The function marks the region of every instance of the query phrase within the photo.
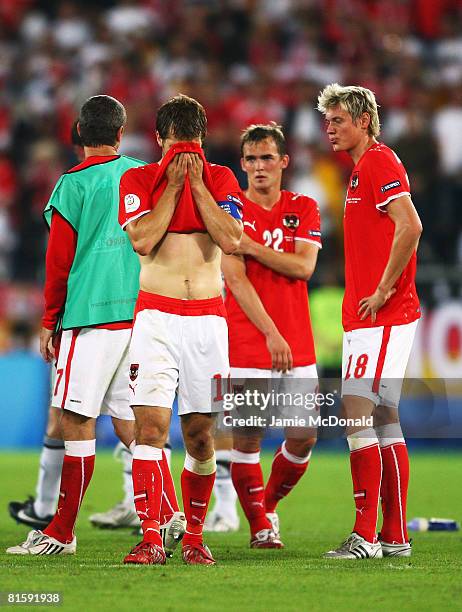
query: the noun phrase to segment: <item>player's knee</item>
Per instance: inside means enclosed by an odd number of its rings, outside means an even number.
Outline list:
[[[208,431],[201,431],[197,432],[194,432],[188,435],[185,435],[184,440],[187,452],[193,457],[201,461],[203,461],[210,457],[214,450],[214,442],[212,432]]]
[[[68,410],[64,410],[61,419],[61,427],[63,438],[66,440],[83,440],[92,438],[94,435],[95,420],[94,418],[78,414]]]
[[[311,451],[316,444],[317,438],[315,437],[309,437],[302,439],[296,439],[290,438],[286,439],[286,448],[288,452],[298,457],[306,457]]]
[[[136,431],[136,442],[140,445],[163,446],[167,440],[168,432],[161,424],[153,422],[137,424]]]
[[[261,442],[261,438],[257,435],[253,435],[249,434],[248,436],[244,436],[234,437],[233,448],[240,451],[248,453],[255,453],[260,451]]]
[[[62,439],[63,437],[61,423],[62,410],[56,408],[50,407],[48,421],[47,425],[46,434],[49,438],[58,439]]]

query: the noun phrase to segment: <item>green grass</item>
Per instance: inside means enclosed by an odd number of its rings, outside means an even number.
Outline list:
[[[165,611],[284,610],[355,610],[361,608],[368,610],[429,610],[462,609],[461,569],[462,541],[460,533],[419,533],[414,535],[414,556],[410,559],[339,562],[321,559],[322,552],[342,541],[351,528],[353,516],[348,454],[319,453],[314,456],[308,473],[291,495],[280,504],[281,532],[286,548],[281,551],[251,551],[248,547],[248,530],[244,520],[239,532],[232,534],[209,534],[207,540],[218,563],[214,568],[184,566],[178,554],[164,567],[122,566],[122,557],[138,540],[128,531],[99,531],[89,525],[87,518],[91,512],[104,510],[120,499],[121,469],[108,453],[98,455],[94,477],[82,507],[77,530],[79,548],[75,557],[12,557],[0,552],[0,591],[60,591],[63,595],[63,610],[158,610]],[[409,504],[409,516],[448,516],[460,519],[462,511],[462,457],[458,454],[417,454],[412,455],[412,476]],[[22,498],[34,490],[38,455],[31,453],[4,453],[0,455],[1,487],[0,549],[23,541],[28,529],[15,524],[6,513],[7,501]],[[178,451],[174,457],[174,473],[178,476],[183,458]],[[264,457],[264,469],[268,472],[270,455]]]

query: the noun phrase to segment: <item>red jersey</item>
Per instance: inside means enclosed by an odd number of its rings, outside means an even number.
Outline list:
[[[155,206],[166,186],[166,181],[159,182],[160,174],[164,169],[163,161],[128,170],[120,180],[119,222],[123,230],[128,223],[150,212]],[[241,203],[239,199],[240,187],[232,171],[227,167],[205,162],[204,173],[208,178],[207,184],[215,200],[228,212],[231,205],[240,207]],[[206,231],[201,217],[193,201],[189,186],[185,181],[185,186],[167,231],[171,232],[186,233],[201,231]],[[183,206],[188,208],[180,210]]]
[[[265,309],[291,348],[294,367],[314,364],[316,360],[309,311],[307,281],[290,278],[274,271],[250,257],[245,257],[246,274],[259,296]],[[269,211],[242,196],[244,231],[255,241],[277,251],[291,253],[295,252],[295,241],[300,240],[321,246],[320,218],[318,206],[314,200],[303,195],[282,190],[280,199]],[[251,322],[238,304],[231,291],[227,288],[225,303],[228,315],[230,366],[237,367],[272,369],[271,357],[266,345],[265,337]]]
[[[420,307],[415,285],[416,261],[415,251],[395,285],[396,292],[377,313],[376,322],[372,323],[370,316],[362,322],[357,313],[360,300],[373,294],[376,290],[388,261],[394,236],[395,225],[387,213],[387,206],[392,200],[404,195],[410,196],[409,181],[403,164],[391,149],[382,143],[377,143],[370,147],[362,156],[353,169],[346,196],[344,217],[345,251],[345,292],[342,311],[342,320],[345,331],[369,327],[398,325],[412,322],[420,317]]]

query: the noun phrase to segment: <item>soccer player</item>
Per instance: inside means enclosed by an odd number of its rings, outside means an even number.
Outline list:
[[[228,346],[226,315],[221,295],[220,252],[232,253],[238,246],[242,231],[238,182],[229,169],[206,162],[201,146],[206,133],[206,113],[196,100],[179,94],[159,108],[156,121],[157,140],[162,149],[162,161],[129,171],[121,179],[119,221],[128,234],[141,262],[140,287],[130,348],[130,372],[131,404],[135,414],[137,436],[132,469],[136,509],[142,525],[143,539],[125,558],[124,563],[147,564],[165,564],[165,556],[159,532],[159,511],[164,485],[159,464],[170,423],[173,399],[178,388],[178,408],[186,451],[185,463],[181,478],[182,495],[187,524],[183,545],[183,560],[189,564],[213,565],[215,561],[203,542],[202,529],[215,477],[216,468],[213,442],[214,410],[211,393],[211,381],[218,376],[225,378],[229,375]]]
[[[342,385],[343,408],[347,418],[366,419],[374,415],[374,427],[362,426],[347,428],[356,516],[353,532],[338,549],[329,551],[325,556],[330,558],[351,559],[391,556],[411,556],[411,547],[406,529],[406,507],[409,472],[408,454],[399,422],[398,407],[403,379],[421,309],[415,288],[416,250],[422,229],[419,217],[411,201],[409,181],[402,163],[392,150],[377,140],[380,128],[376,99],[370,90],[360,87],[331,84],[322,91],[318,100],[318,110],[325,115],[326,131],[334,151],[347,151],[355,164],[350,179],[346,196],[344,219],[345,249],[345,290],[342,313],[344,331]],[[377,542],[376,529],[380,496],[382,500],[383,524]]]
[[[283,132],[277,124],[250,125],[241,136],[241,165],[248,178],[248,188],[243,195],[244,232],[238,252],[223,258],[222,267],[227,288],[225,303],[228,315],[231,374],[234,379],[272,379],[271,386],[281,392],[300,391],[313,394],[318,384],[315,353],[309,313],[307,283],[314,271],[321,242],[319,209],[315,201],[304,195],[281,190],[282,175],[289,163]],[[241,429],[234,429],[231,471],[232,479],[250,526],[252,548],[279,548],[283,546],[279,536],[279,522],[276,510],[279,501],[289,493],[306,471],[316,438],[316,428],[298,429],[286,428],[284,441],[275,454],[269,479],[265,488],[260,463],[260,446],[264,430],[257,428],[251,432]]]
[[[51,228],[46,259],[45,309],[40,337],[41,354],[49,362],[56,356],[53,340],[58,330],[62,328],[52,404],[62,410],[61,425],[65,449],[61,477],[58,508],[51,522],[43,531],[32,530],[24,543],[6,550],[13,554],[73,554],[76,550],[75,524],[80,506],[93,472],[95,453],[95,421],[100,412],[110,413],[118,438],[129,448],[134,440],[134,416],[128,402],[128,347],[138,286],[139,263],[117,222],[119,179],[126,170],[145,163],[117,154],[126,121],[125,108],[112,97],[102,95],[89,98],[81,108],[78,126],[86,159],[60,178],[44,211],[45,219]],[[171,478],[165,489],[174,487]],[[167,465],[163,457],[162,468]],[[165,477],[168,482],[170,471]]]

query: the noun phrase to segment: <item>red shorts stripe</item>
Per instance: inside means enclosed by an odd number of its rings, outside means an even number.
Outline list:
[[[73,331],[71,343],[69,351],[66,362],[65,375],[65,385],[61,407],[63,410],[64,408],[67,397],[69,382],[72,361],[74,353],[76,340],[79,333],[81,329],[74,329]]]
[[[391,326],[384,326],[382,340],[378,358],[377,365],[372,388],[373,393],[378,393],[379,389],[379,385],[384,365],[386,354],[391,332]]]
[[[213,298],[197,300],[186,300],[168,297],[143,291],[140,290],[135,308],[135,318],[137,313],[143,310],[157,310],[163,312],[184,316],[197,316],[214,315],[226,318],[226,310],[221,296]]]

